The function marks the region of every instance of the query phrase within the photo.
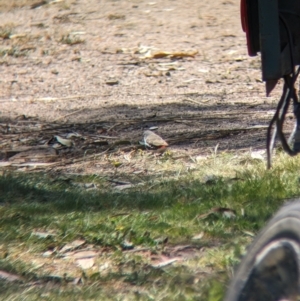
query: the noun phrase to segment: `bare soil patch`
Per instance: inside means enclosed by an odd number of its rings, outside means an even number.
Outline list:
[[[279,87],[270,98],[265,98],[264,85],[261,81],[259,58],[248,58],[245,37],[240,25],[238,0],[205,2],[197,1],[162,1],[150,2],[141,0],[123,1],[104,1],[68,0],[47,2],[20,2],[18,6],[0,2],[1,15],[0,28],[0,67],[1,73],[0,86],[1,158],[6,162],[14,155],[27,150],[20,157],[9,160],[17,164],[32,162],[55,162],[55,168],[68,166],[68,172],[98,173],[99,167],[109,172],[111,168],[106,156],[129,154],[133,158],[140,146],[143,130],[152,128],[169,142],[172,155],[185,157],[206,153],[218,144],[218,149],[232,151],[264,148],[266,128],[274,110],[280,91]],[[52,148],[57,135],[62,138],[71,137],[72,145],[60,147],[53,156],[44,155],[43,151],[35,157],[30,151],[38,149]]]

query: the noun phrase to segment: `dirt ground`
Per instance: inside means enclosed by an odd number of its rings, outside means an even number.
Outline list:
[[[142,134],[145,129],[153,129],[169,142],[171,152],[176,156],[204,155],[217,145],[219,150],[235,151],[265,148],[266,128],[273,114],[281,89],[277,87],[270,98],[266,98],[264,84],[261,80],[259,57],[248,58],[245,37],[240,25],[239,0],[196,1],[192,0],[181,1],[109,0],[65,0],[39,5],[37,1],[12,2],[0,1],[0,70],[2,75],[0,79],[0,145],[2,165],[20,169],[37,168],[36,162],[51,164],[56,168],[64,168],[69,172],[99,173],[99,166],[105,170],[108,155],[131,154],[141,147]]]

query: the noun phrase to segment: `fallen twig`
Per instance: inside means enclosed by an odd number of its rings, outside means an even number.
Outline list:
[[[188,101],[196,104],[201,105],[204,103],[206,103],[210,101],[211,100],[201,101],[200,102],[195,100],[194,100],[190,98],[186,98],[182,100],[184,101]]]

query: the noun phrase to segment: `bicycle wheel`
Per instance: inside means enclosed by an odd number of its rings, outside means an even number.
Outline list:
[[[251,245],[247,253],[242,260],[233,278],[229,287],[224,301],[285,301],[298,300],[299,291],[300,251],[300,200],[297,200],[282,207],[279,211],[269,222],[259,234]]]

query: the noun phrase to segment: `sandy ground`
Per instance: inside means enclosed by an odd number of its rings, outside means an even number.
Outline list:
[[[68,171],[95,172],[94,159],[100,164],[107,154],[131,153],[140,148],[139,142],[145,129],[153,128],[169,143],[172,154],[189,156],[206,153],[217,145],[219,150],[234,151],[265,148],[266,127],[271,118],[281,91],[280,87],[276,88],[271,97],[266,98],[264,84],[261,80],[259,57],[251,58],[247,55],[245,36],[241,29],[238,0],[197,1],[192,0],[180,1],[173,0],[148,2],[144,0],[121,1],[107,0],[65,0],[43,5],[33,9],[28,5],[14,8],[0,1],[0,34],[1,38],[0,55],[0,112],[1,156],[3,165],[22,164],[29,162],[56,162],[56,166],[68,166]],[[97,158],[87,157],[85,161],[91,159],[92,163],[79,169],[78,163],[84,156],[98,154]],[[71,146],[63,143],[63,147],[57,143],[56,135],[73,141]]]

